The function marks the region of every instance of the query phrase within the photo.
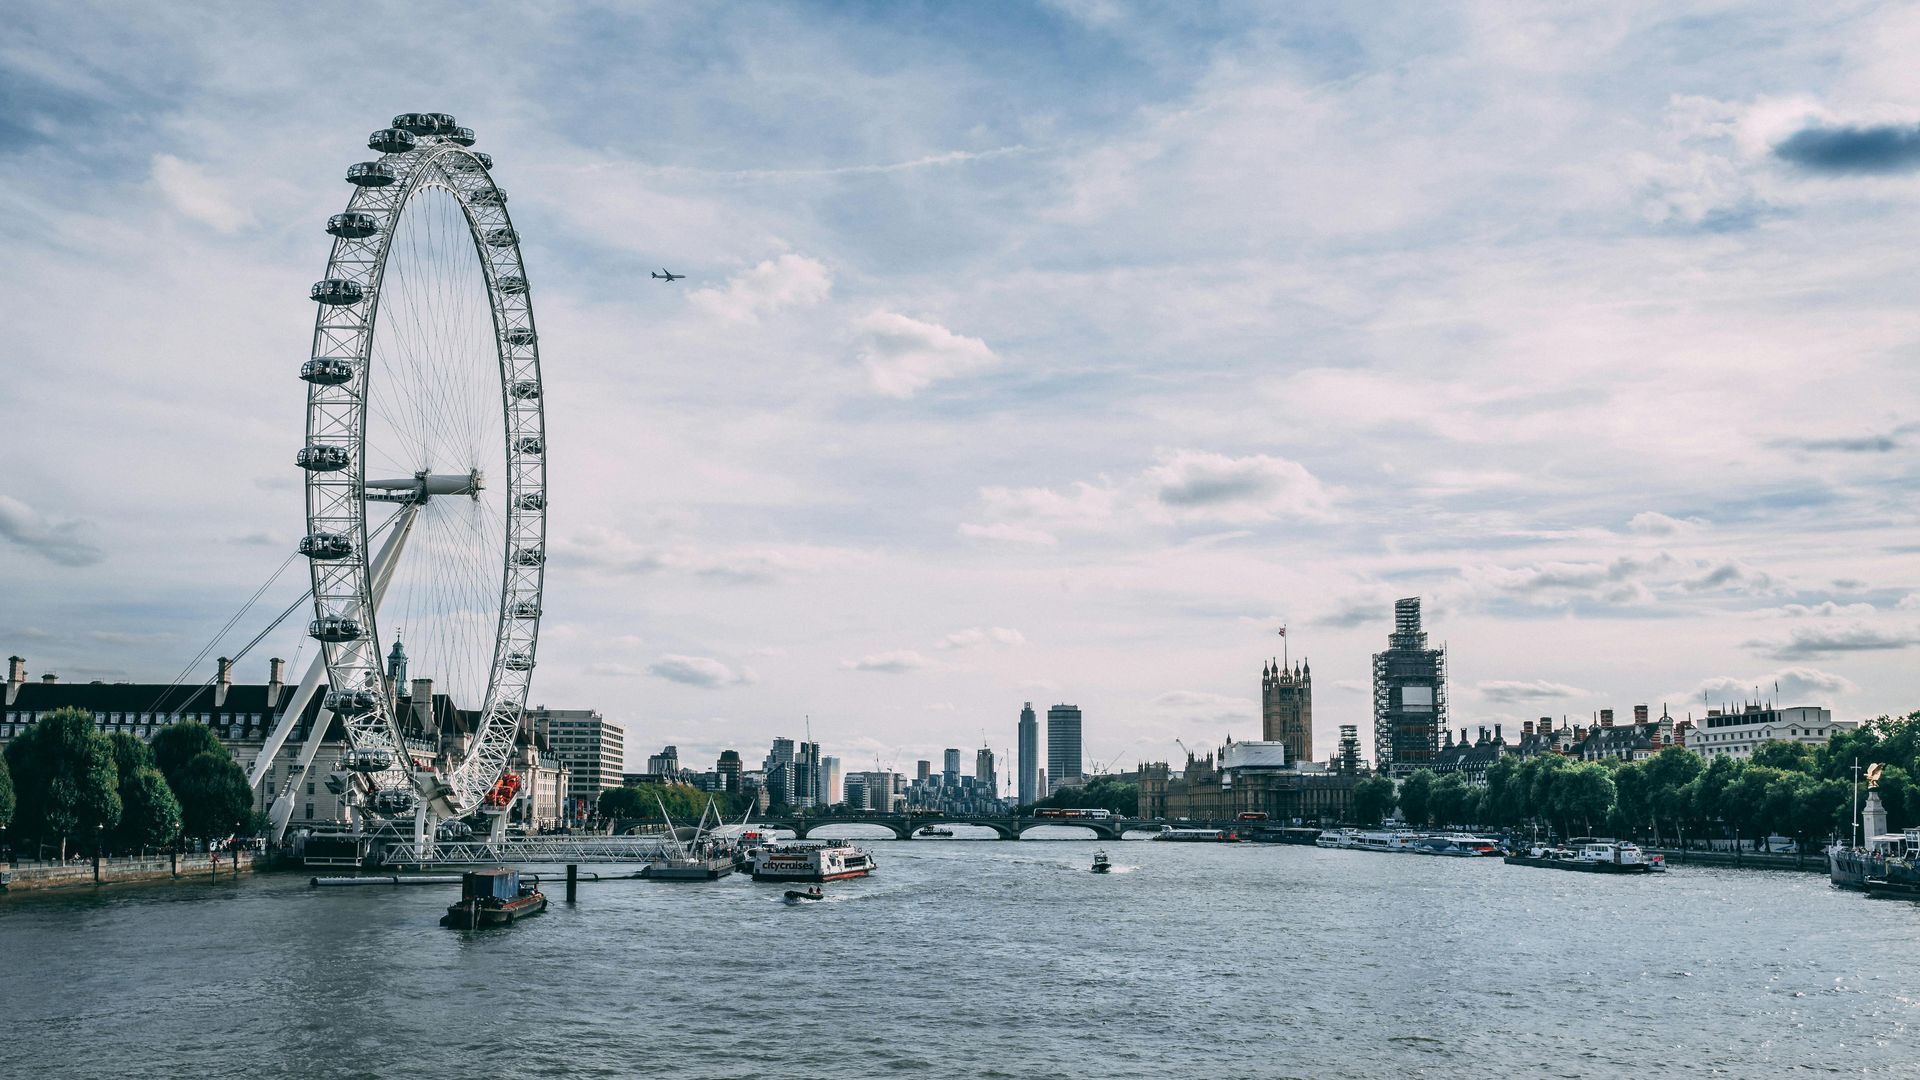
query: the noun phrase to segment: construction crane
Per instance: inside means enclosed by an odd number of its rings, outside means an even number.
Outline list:
[[[1186,754],[1189,759],[1196,757],[1183,741],[1176,737],[1174,740]]]

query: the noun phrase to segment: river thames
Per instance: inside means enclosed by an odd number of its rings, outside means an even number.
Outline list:
[[[1796,1070],[1875,1076],[1920,1076],[1920,906],[1835,891],[1818,875],[1690,867],[1630,880],[1464,860],[1256,845],[1107,844],[1120,873],[1088,874],[1094,843],[870,842],[880,867],[873,878],[828,886],[829,902],[792,909],[779,902],[783,887],[737,877],[710,884],[582,883],[578,905],[562,904],[513,928],[462,934],[436,926],[452,887],[310,889],[305,875],[0,898],[0,996],[7,1018],[1,1073],[22,1076],[892,1077],[1530,1077],[1772,1076]]]

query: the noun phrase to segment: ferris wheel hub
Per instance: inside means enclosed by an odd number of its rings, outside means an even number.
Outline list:
[[[434,496],[449,496],[464,495],[476,498],[485,488],[484,476],[478,468],[463,474],[431,474],[423,470],[412,477],[401,479],[375,479],[365,481],[364,487],[369,490],[368,498],[377,501],[412,503],[425,501]]]

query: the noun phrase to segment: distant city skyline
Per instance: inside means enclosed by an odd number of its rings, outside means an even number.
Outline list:
[[[1920,337],[1920,161],[1883,151],[1920,140],[1908,10],[1679,9],[1660,20],[1578,8],[1537,11],[1522,35],[1470,8],[1166,11],[1064,3],[1006,7],[995,20],[931,19],[917,6],[769,9],[748,20],[692,5],[629,13],[506,8],[471,24],[473,53],[418,53],[318,105],[339,68],[310,44],[338,30],[331,12],[243,10],[222,20],[234,49],[163,9],[32,6],[14,13],[0,83],[9,105],[0,281],[16,315],[9,370],[10,471],[0,485],[0,556],[11,573],[0,647],[70,680],[163,681],[185,668],[305,531],[296,469],[315,280],[369,126],[406,109],[449,109],[474,130],[512,204],[538,303],[552,470],[544,620],[531,704],[599,711],[638,747],[678,746],[687,761],[812,735],[854,771],[987,743],[1006,760],[1020,700],[1073,700],[1087,712],[1086,757],[1126,764],[1262,729],[1257,667],[1281,622],[1314,663],[1313,743],[1323,758],[1342,724],[1371,724],[1371,664],[1399,596],[1422,595],[1428,629],[1447,648],[1456,728],[1662,702],[1677,715],[1755,692],[1855,720],[1919,706],[1920,574],[1907,501],[1920,388],[1905,377]],[[314,645],[288,624],[240,663],[310,662]],[[299,591],[285,576],[213,654],[233,651]],[[580,69],[615,64],[668,78],[581,81]]]

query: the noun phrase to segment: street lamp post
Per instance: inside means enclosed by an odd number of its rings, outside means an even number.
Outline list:
[[[94,860],[94,876],[96,884],[100,883],[102,879],[101,868],[104,838],[104,823],[96,822],[96,842]]]

